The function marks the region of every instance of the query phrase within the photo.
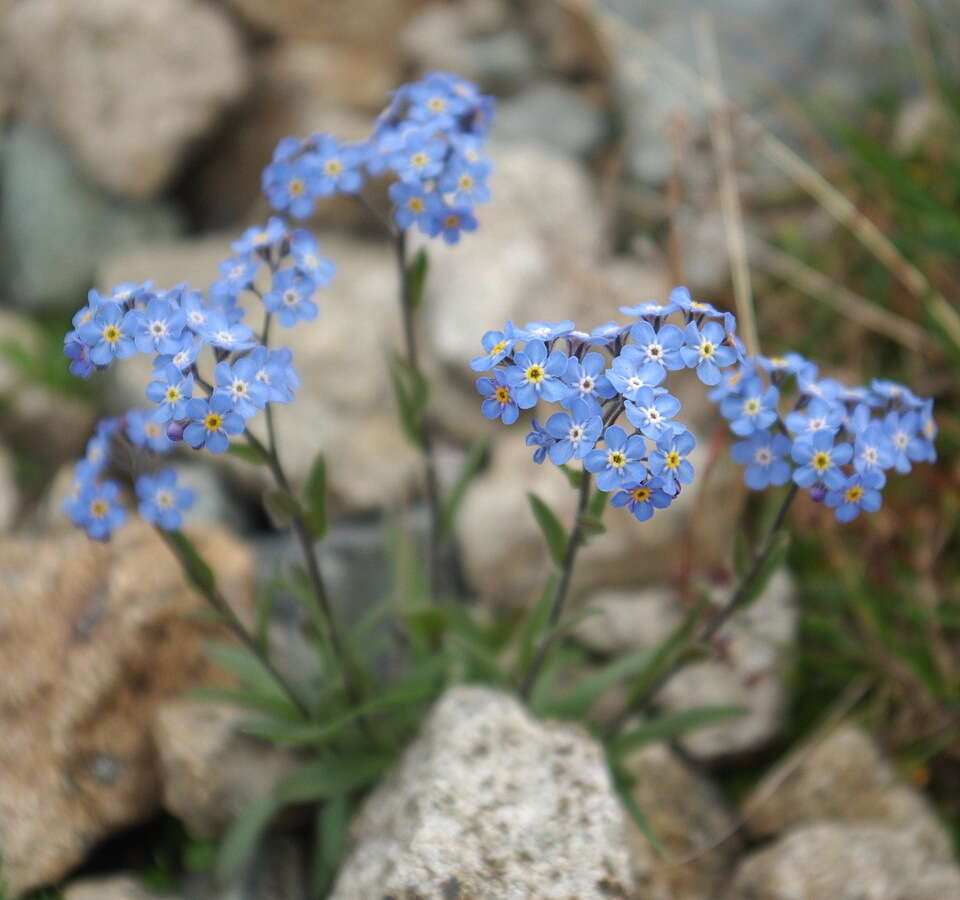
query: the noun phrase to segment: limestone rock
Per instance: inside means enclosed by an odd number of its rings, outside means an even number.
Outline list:
[[[177,898],[167,894],[161,895],[148,890],[132,877],[120,875],[103,878],[88,878],[73,882],[64,889],[62,894],[63,900],[177,900]]]
[[[3,873],[13,894],[61,878],[104,836],[153,814],[160,803],[160,777],[150,730],[156,706],[199,682],[226,678],[200,651],[208,641],[225,637],[221,627],[196,615],[205,603],[184,581],[167,548],[149,527],[134,520],[121,529],[109,544],[95,544],[78,532],[43,540],[7,540],[0,543],[0,645],[5,675],[0,682],[0,843],[3,854]],[[252,604],[253,571],[250,553],[224,532],[208,529],[193,539],[216,572],[222,592],[239,612]]]
[[[750,812],[747,824],[753,834],[764,837],[775,835],[794,827],[824,821],[852,824],[876,824],[915,834],[918,842],[935,854],[949,856],[949,840],[932,809],[915,789],[898,780],[893,769],[869,735],[855,725],[845,725],[832,732],[820,741],[801,746],[783,760],[757,784],[752,795],[745,801],[744,810]],[[761,803],[751,801],[756,796],[764,797]]]
[[[746,753],[766,745],[780,730],[787,697],[783,676],[787,658],[785,649],[791,645],[796,631],[797,612],[794,586],[784,571],[776,573],[759,599],[750,607],[733,618],[719,633],[719,643],[723,652],[710,659],[688,665],[665,685],[658,698],[658,705],[668,713],[699,706],[745,706],[748,711],[736,718],[691,732],[680,740],[684,747],[697,758],[709,760]],[[601,611],[585,620],[577,627],[577,637],[593,649],[612,656],[661,644],[682,620],[684,612],[671,592],[659,588],[641,591],[606,590],[587,597],[586,604]],[[715,602],[723,602],[724,593],[716,591]]]
[[[646,816],[653,831],[661,841],[669,857],[665,859],[656,852],[647,837],[631,822],[629,835],[638,887],[638,895],[646,900],[700,900],[716,896],[732,870],[741,841],[732,833],[735,827],[734,817],[725,804],[717,787],[684,763],[666,745],[656,744],[638,750],[624,760],[625,767],[636,780],[632,796]]]
[[[354,844],[345,861],[332,895],[335,900],[412,896],[478,898],[501,900],[629,897],[633,888],[623,813],[611,787],[601,748],[575,726],[535,722],[513,698],[485,688],[463,686],[450,689],[426,719],[420,734],[399,763],[366,801],[352,827]]]
[[[805,825],[792,831],[772,846],[748,856],[741,864],[725,900],[893,900],[942,900],[960,896],[960,870],[950,858],[931,854],[914,832],[902,832],[894,827],[838,824]]]
[[[250,717],[249,712],[234,707],[189,700],[175,700],[163,705],[157,712],[154,728],[154,736],[162,770],[163,807],[182,821],[192,836],[211,839],[222,834],[239,813],[252,803],[263,797],[296,766],[296,759],[291,753],[244,735],[238,725]]]
[[[335,261],[339,272],[331,286],[319,292],[320,318],[292,329],[274,328],[274,346],[289,346],[303,383],[294,404],[275,408],[275,422],[283,461],[293,481],[303,483],[319,450],[327,454],[327,477],[335,500],[346,511],[368,510],[390,504],[407,494],[409,481],[419,470],[419,460],[401,433],[390,392],[388,370],[382,349],[399,343],[400,329],[395,274],[388,247],[332,235],[321,240],[323,253]],[[144,247],[110,260],[101,270],[102,285],[151,277],[164,287],[184,280],[203,289],[217,277],[216,263],[229,255],[229,235],[194,242]],[[123,376],[114,382],[119,406],[139,405],[151,370],[148,358],[124,360]],[[266,473],[242,463],[234,468],[266,484]],[[263,314],[255,297],[248,307],[250,320],[257,327]],[[263,416],[251,424],[263,436]]]
[[[16,5],[7,22],[26,98],[23,103],[31,115],[45,119],[64,137],[86,170],[106,188],[134,199],[156,195],[169,181],[192,142],[206,134],[223,110],[242,95],[246,82],[245,63],[238,34],[226,16],[210,4],[187,0],[34,0]]]
[[[110,196],[78,170],[61,145],[42,130],[27,124],[17,124],[7,133],[0,177],[4,189],[0,201],[0,258],[6,275],[0,294],[16,305],[38,310],[57,309],[73,312],[85,302],[87,289],[92,285],[98,261],[107,253],[138,243],[172,236],[178,229],[177,217],[164,204],[123,202]]]

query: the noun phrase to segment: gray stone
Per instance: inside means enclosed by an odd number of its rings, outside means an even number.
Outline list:
[[[6,138],[2,172],[3,191],[0,200],[0,259],[4,268],[3,297],[13,304],[38,310],[79,308],[84,302],[87,289],[92,286],[98,262],[105,254],[147,240],[156,240],[177,232],[177,219],[165,205],[138,204],[112,199],[78,172],[61,147],[51,137],[29,125],[22,124],[11,128]]]
[[[154,0],[146,5],[136,0],[34,0],[16,5],[6,21],[23,89],[23,106],[31,116],[45,120],[65,139],[86,171],[104,187],[137,200],[154,196],[166,186],[191,144],[210,130],[223,110],[243,94],[247,74],[239,36],[221,9],[195,0]]]
[[[143,887],[135,878],[123,875],[105,877],[87,878],[72,882],[63,889],[62,896],[63,900],[179,900],[175,896],[168,894],[158,894]]]
[[[691,732],[680,741],[693,756],[708,760],[741,754],[763,747],[780,732],[787,696],[784,680],[789,648],[795,638],[797,615],[795,591],[791,579],[782,571],[776,573],[758,601],[731,619],[718,634],[724,652],[715,658],[690,664],[669,681],[659,695],[658,706],[670,713],[697,706],[745,706],[747,711],[734,719]],[[600,611],[577,625],[577,637],[594,650],[613,656],[632,650],[656,647],[681,623],[684,611],[671,592],[659,589],[639,591],[606,590],[587,597],[586,604]],[[727,592],[713,591],[714,603],[722,603]]]
[[[352,826],[353,843],[332,893],[333,900],[394,896],[481,897],[496,900],[627,897],[633,890],[624,814],[611,787],[602,749],[576,726],[535,722],[512,697],[484,688],[463,686],[450,689],[427,717],[420,734],[396,767],[367,799]]]
[[[306,874],[311,861],[306,856],[303,843],[288,835],[277,833],[268,833],[240,875],[229,884],[221,884],[212,873],[187,874],[180,889],[184,900],[300,900],[313,895],[306,883]]]
[[[943,900],[960,897],[960,869],[948,856],[932,855],[914,832],[903,832],[893,827],[837,824],[813,824],[793,829],[772,846],[748,856],[741,864],[731,887],[725,895],[726,900]]]
[[[497,108],[495,133],[497,141],[536,144],[573,156],[584,156],[596,148],[602,139],[605,122],[602,111],[575,89],[553,81],[541,81],[531,85],[515,96],[502,101]]]
[[[632,795],[667,854],[662,857],[653,847],[648,837],[631,821],[629,835],[639,896],[647,900],[701,900],[716,896],[729,877],[741,843],[735,832],[735,819],[716,786],[704,776],[694,771],[664,745],[656,744],[638,750],[624,758],[624,766],[635,780]]]
[[[249,712],[236,707],[191,700],[174,700],[157,709],[153,730],[154,740],[159,755],[164,808],[182,821],[192,837],[213,838],[220,836],[238,815],[250,805],[264,797],[299,764],[296,757],[281,747],[264,743],[244,734],[239,726],[250,718]]]
[[[903,833],[910,833],[934,855],[949,857],[950,841],[935,813],[919,792],[898,779],[892,767],[868,734],[854,725],[845,725],[823,737],[802,745],[786,757],[759,782],[743,804],[749,830],[757,836],[768,837],[798,826],[824,821],[888,826]]]

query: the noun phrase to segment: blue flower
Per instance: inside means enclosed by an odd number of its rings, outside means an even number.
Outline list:
[[[803,436],[794,441],[791,451],[792,458],[800,467],[793,472],[793,479],[798,486],[806,488],[821,484],[828,489],[838,489],[843,483],[845,477],[840,467],[848,462],[852,455],[852,449],[849,444],[843,443],[834,446],[834,435],[831,431],[824,429]]]
[[[873,488],[882,488],[886,481],[885,471],[894,465],[895,459],[890,439],[880,422],[875,420],[857,434],[854,446],[853,464],[856,471]]]
[[[541,341],[530,341],[522,352],[517,352],[514,356],[514,364],[506,370],[506,382],[512,388],[514,398],[520,409],[526,409],[535,406],[541,397],[549,402],[557,402],[561,400],[569,388],[560,380],[567,366],[568,357],[559,351],[554,351],[548,355],[546,345]]]
[[[507,321],[504,331],[491,330],[484,334],[481,341],[485,354],[472,359],[470,364],[473,371],[484,371],[492,368],[507,357],[511,352],[514,345],[520,337],[511,321]]]
[[[909,406],[913,406],[918,405],[919,401],[910,389],[904,385],[890,380],[873,379],[871,383],[871,389],[873,393],[884,400],[892,402],[901,402]]]
[[[265,226],[253,226],[245,230],[241,237],[230,246],[239,255],[248,255],[254,253],[266,254],[273,248],[279,246],[287,237],[288,231],[285,223],[279,217],[271,217]]]
[[[826,401],[815,397],[803,410],[796,410],[788,414],[785,419],[785,423],[788,429],[798,436],[806,435],[822,430],[835,434],[844,423],[845,411],[842,405]]]
[[[312,282],[315,287],[321,287],[329,285],[336,273],[336,265],[330,260],[321,256],[318,242],[310,232],[304,229],[298,229],[290,236],[290,252],[295,267],[299,273]]]
[[[217,298],[234,298],[252,285],[262,261],[257,256],[247,255],[230,258],[221,262],[218,266],[222,276],[211,287],[211,295]],[[183,306],[185,312],[195,312],[203,308],[199,293],[192,292],[192,297],[189,307]],[[190,324],[191,328],[199,324],[195,318]],[[185,298],[181,296],[181,305]]]
[[[453,127],[458,117],[467,111],[476,89],[466,81],[462,83],[472,90],[469,98],[455,92],[453,78],[445,73],[432,73],[422,81],[409,86],[406,96],[410,103],[409,116],[412,120],[426,124],[437,130],[445,130]]]
[[[439,188],[445,194],[450,195],[450,200],[454,205],[469,206],[489,201],[491,194],[484,181],[487,175],[487,167],[482,164],[471,164],[464,161],[459,161],[448,167],[439,180]]]
[[[694,469],[687,457],[696,445],[695,437],[687,430],[669,433],[665,432],[657,443],[656,450],[651,453],[649,462],[651,474],[660,476],[662,489],[671,496],[680,492],[681,485],[690,483],[694,476]]]
[[[203,327],[202,336],[205,341],[215,347],[232,352],[250,349],[256,345],[252,330],[248,326],[241,324],[232,324],[222,312],[216,311],[209,311]]]
[[[574,357],[569,358],[563,377],[570,389],[562,401],[564,406],[569,406],[576,399],[590,399],[594,401],[615,397],[617,391],[604,373],[606,365],[604,357],[598,352],[588,352],[581,360]]]
[[[147,398],[159,405],[152,417],[159,422],[167,422],[171,420],[186,418],[186,402],[192,398],[194,379],[192,374],[185,375],[178,367],[169,363],[159,373],[155,370],[156,380],[149,383],[146,392]]]
[[[925,460],[928,456],[928,451],[918,434],[920,421],[916,413],[910,412],[899,414],[895,411],[890,411],[883,420],[883,428],[890,442],[894,459],[893,465],[899,473],[904,474],[911,472],[912,463]]]
[[[91,348],[79,338],[75,332],[69,332],[64,338],[64,355],[70,360],[69,367],[71,374],[83,378],[90,378],[95,368],[90,356]]]
[[[760,368],[772,375],[781,376],[793,375],[798,376],[803,373],[809,374],[816,370],[809,368],[812,364],[799,354],[792,352],[783,356],[769,357],[758,354],[752,357],[753,362]]]
[[[527,446],[534,446],[538,449],[534,450],[533,461],[538,464],[542,464],[546,458],[550,448],[556,441],[535,418],[531,420],[531,431],[527,434],[525,442]]]
[[[593,329],[587,338],[587,343],[596,346],[608,346],[628,331],[629,327],[615,321],[610,321]]]
[[[531,340],[548,342],[555,339],[568,336],[575,328],[575,322],[568,320],[554,322],[546,322],[536,321],[527,323],[518,336]]]
[[[133,311],[124,313],[123,309],[115,304],[104,304],[98,308],[92,320],[80,328],[78,334],[81,340],[90,347],[90,361],[99,366],[108,366],[115,359],[124,359],[136,354],[136,346],[133,337],[136,322]]]
[[[86,459],[82,459],[75,464],[73,469],[71,485],[66,497],[61,506],[61,510],[74,522],[85,513],[79,502],[85,491],[95,483],[99,470]]]
[[[118,430],[120,423],[118,419],[104,419],[99,422],[93,436],[89,439],[85,449],[84,461],[89,465],[91,473],[100,473],[106,466],[110,458],[111,441]]]
[[[627,506],[629,511],[639,521],[647,521],[652,517],[656,509],[666,508],[671,504],[674,498],[662,488],[660,478],[651,478],[641,483],[626,485],[610,497],[610,504],[615,507]]]
[[[757,430],[752,433],[747,440],[734,444],[730,452],[736,462],[745,466],[744,479],[747,486],[753,490],[762,490],[770,486],[779,486],[790,480],[792,467],[785,457],[791,451],[791,440],[782,434],[774,434],[767,430]]]
[[[271,206],[278,211],[287,212],[295,218],[302,219],[311,215],[315,207],[316,199],[320,192],[319,178],[320,170],[319,162],[308,154],[298,159],[288,162],[279,161],[270,163],[264,170],[262,176],[262,186]]]
[[[193,506],[196,494],[191,490],[178,486],[176,470],[167,466],[154,475],[142,475],[136,481],[136,490],[139,501],[139,512],[142,518],[164,530],[173,531],[178,530],[182,523],[183,513]]]
[[[828,506],[835,509],[835,517],[842,522],[849,522],[856,518],[862,510],[866,512],[873,512],[879,509],[882,503],[881,492],[859,475],[853,475],[841,481],[838,487],[827,492],[825,501]]]
[[[663,325],[658,332],[647,321],[641,321],[631,327],[630,334],[636,348],[647,362],[657,363],[669,371],[683,369],[685,364],[680,352],[684,342],[684,334],[677,326],[670,324]]]
[[[679,412],[681,405],[679,400],[665,390],[646,387],[638,390],[635,395],[636,399],[625,401],[625,410],[628,420],[645,436],[656,441],[663,436],[665,428],[673,424],[668,421]]]
[[[212,398],[223,397],[228,401],[233,411],[245,419],[253,417],[257,412],[265,407],[269,397],[269,387],[256,378],[259,367],[256,361],[248,356],[235,361],[232,365],[226,361],[222,361],[214,368],[215,386]]]
[[[230,400],[224,394],[216,397],[211,397],[209,401],[197,398],[190,400],[185,411],[190,422],[184,429],[183,438],[186,443],[195,449],[204,447],[213,453],[224,453],[229,447],[229,437],[241,433],[245,428],[243,418],[233,410]]]
[[[203,335],[207,326],[207,321],[211,310],[206,304],[201,294],[197,290],[183,293],[180,300],[180,305],[185,317],[185,326],[196,334]]]
[[[276,316],[281,325],[285,327],[293,327],[299,321],[312,321],[318,316],[318,306],[310,299],[315,289],[312,281],[302,276],[296,270],[284,269],[275,275],[272,288],[263,298],[265,307]]]
[[[641,351],[631,345],[624,347],[620,355],[612,361],[612,367],[605,372],[614,389],[626,399],[635,400],[639,390],[646,387],[656,387],[666,378],[666,371],[661,364],[647,361]]]
[[[481,412],[486,418],[491,419],[501,418],[502,422],[507,425],[513,424],[518,418],[520,409],[514,397],[511,387],[507,380],[504,370],[496,369],[493,373],[493,378],[482,377],[476,380],[476,388],[485,398],[481,404]]]
[[[254,379],[268,388],[268,402],[290,403],[294,400],[294,391],[300,386],[300,379],[292,363],[293,355],[287,347],[271,350],[259,345],[247,357],[255,366]]]
[[[549,449],[550,460],[557,465],[562,465],[572,458],[583,459],[592,449],[599,438],[603,429],[603,424],[599,407],[593,400],[576,399],[570,404],[569,413],[559,413],[552,415],[545,425],[546,432],[557,441]]]
[[[316,187],[319,194],[326,196],[337,192],[346,193],[357,193],[364,182],[361,167],[364,160],[364,153],[362,147],[343,144],[334,137],[324,134],[313,135],[312,141],[315,146],[309,156],[318,169]]]
[[[114,531],[122,525],[126,516],[125,511],[119,502],[120,487],[116,482],[107,480],[101,483],[90,483],[80,493],[76,500],[67,510],[76,525],[83,527],[90,538],[100,541],[106,541]]]
[[[144,311],[135,311],[130,314],[135,333],[135,341],[137,349],[145,353],[154,353],[167,354],[175,352],[179,349],[181,334],[184,328],[186,319],[185,314],[179,307],[160,297],[155,297],[149,301]]]
[[[438,218],[444,207],[442,200],[434,191],[429,191],[421,184],[409,184],[398,180],[389,186],[389,196],[394,205],[393,220],[397,227],[405,230],[415,223],[421,232],[430,236],[436,236],[439,232]]]
[[[683,333],[685,343],[680,352],[684,363],[691,368],[695,367],[697,375],[701,382],[711,386],[719,383],[722,377],[721,368],[733,364],[736,360],[736,354],[733,349],[724,345],[725,335],[723,327],[715,321],[708,321],[700,328],[693,322],[689,323]]]
[[[131,409],[125,416],[126,434],[134,446],[148,449],[154,453],[163,454],[169,453],[173,448],[173,443],[167,435],[167,429],[165,424],[157,420],[149,411],[141,409]]]
[[[931,463],[936,462],[937,454],[934,443],[938,433],[938,426],[933,416],[933,401],[928,399],[920,402],[918,415],[920,420],[920,438],[926,455],[920,461]]]
[[[584,459],[583,465],[586,470],[597,474],[596,484],[600,490],[609,492],[627,485],[642,482],[647,478],[647,471],[642,459],[646,456],[646,443],[640,435],[629,436],[621,426],[611,425],[604,434],[605,450],[591,450]]]
[[[461,232],[474,232],[477,227],[477,221],[468,207],[445,207],[438,214],[436,220],[437,229],[435,233],[439,233],[447,244],[454,244],[459,241]]]
[[[713,319],[723,319],[726,314],[712,306],[711,304],[693,299],[688,288],[682,286],[672,289],[670,296],[670,304],[692,316],[701,315]]]
[[[756,431],[766,429],[778,419],[777,407],[779,400],[779,391],[773,385],[764,389],[763,383],[756,376],[741,381],[736,392],[728,395],[720,404],[721,414],[730,421],[730,429],[739,436],[746,436]]]
[[[443,141],[426,137],[421,133],[413,132],[408,137],[403,147],[393,154],[390,159],[390,164],[401,180],[407,183],[415,184],[436,176],[442,171],[448,147]]]
[[[674,303],[669,303],[661,305],[658,301],[648,301],[632,306],[623,306],[619,307],[620,312],[634,317],[652,320],[659,320],[677,311],[681,308]]]

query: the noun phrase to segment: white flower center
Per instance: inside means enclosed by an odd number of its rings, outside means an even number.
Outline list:
[[[569,429],[568,438],[571,442],[576,443],[580,442],[583,437],[583,428],[579,425],[574,425]]]
[[[822,430],[827,428],[827,423],[825,419],[821,417],[817,418],[811,418],[808,423],[808,431],[815,431]]]
[[[652,343],[647,346],[646,350],[646,354],[649,359],[653,361],[658,361],[662,358],[663,352],[662,346],[656,343]]]
[[[167,328],[165,322],[161,321],[155,321],[150,324],[150,330],[153,335],[157,337],[165,336],[167,332]]]
[[[589,394],[593,392],[595,385],[593,378],[589,376],[584,376],[579,383],[579,389],[582,394]]]
[[[156,493],[155,500],[157,506],[163,509],[168,509],[173,508],[175,504],[173,494],[167,490],[161,490]]]
[[[868,446],[863,450],[862,457],[869,466],[874,466],[878,464],[879,455],[876,447]]]
[[[214,338],[218,343],[231,344],[234,342],[234,338],[230,332],[223,330],[215,333]]]
[[[761,447],[756,450],[755,455],[755,462],[762,466],[767,466],[773,461],[773,456],[769,448],[765,447]]]
[[[907,447],[909,440],[908,435],[903,431],[898,431],[894,436],[893,440],[896,447],[901,450]]]

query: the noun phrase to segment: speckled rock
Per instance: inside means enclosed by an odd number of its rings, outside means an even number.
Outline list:
[[[457,897],[461,900],[505,900],[630,897],[633,889],[623,813],[610,784],[602,749],[577,727],[534,721],[512,697],[484,688],[459,686],[448,691],[427,718],[419,735],[396,767],[366,800],[352,827],[353,843],[332,894],[333,900],[379,900],[390,897]]]
[[[160,761],[164,808],[182,821],[192,836],[206,838],[218,837],[240,812],[265,795],[298,764],[295,756],[279,747],[256,740],[242,733],[238,725],[250,718],[249,712],[236,707],[189,700],[175,700],[163,705],[157,712],[153,732]]]
[[[735,833],[735,819],[716,786],[708,778],[692,769],[665,745],[655,744],[638,750],[624,759],[624,766],[634,779],[633,796],[666,851],[666,858],[657,853],[647,836],[631,821],[629,833],[639,897],[649,900],[703,900],[716,896],[729,877],[742,842]]]
[[[949,838],[933,810],[918,791],[899,780],[873,739],[861,729],[853,725],[844,725],[824,737],[802,745],[784,759],[759,782],[744,804],[748,827],[757,836],[768,837],[798,826],[822,821],[882,825],[915,835],[918,843],[936,855],[949,856]]]
[[[742,862],[725,900],[943,900],[960,897],[960,870],[949,857],[933,855],[914,832],[904,832],[894,827],[835,824],[818,824],[800,827],[790,832],[771,847],[752,854]]]
[[[196,683],[226,678],[200,652],[209,639],[225,637],[221,627],[196,615],[206,605],[182,580],[179,568],[152,529],[134,520],[118,532],[109,544],[96,544],[77,531],[44,540],[11,539],[0,542],[0,644],[5,675],[0,682],[0,834],[4,876],[13,894],[62,878],[102,837],[156,813],[160,802],[160,775],[150,731],[156,707]],[[207,528],[194,539],[216,572],[222,592],[244,615],[252,603],[253,563],[248,550],[223,532]]]
[[[187,0],[32,0],[16,5],[6,21],[23,89],[22,103],[29,115],[47,120],[68,143],[83,167],[103,186],[134,199],[153,196],[166,186],[190,144],[209,130],[223,110],[240,96],[246,85],[246,68],[239,35],[227,17],[211,4]]]

